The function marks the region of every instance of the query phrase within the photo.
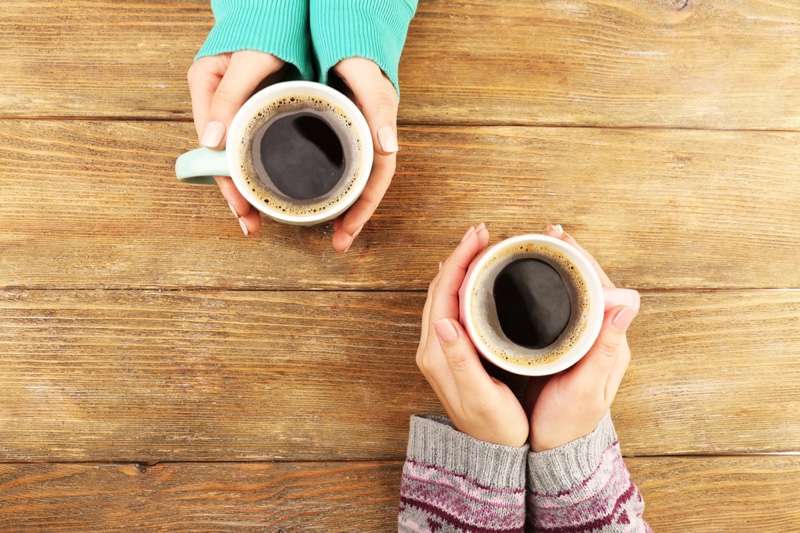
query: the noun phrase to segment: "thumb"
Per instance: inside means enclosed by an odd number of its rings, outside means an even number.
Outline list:
[[[201,145],[214,149],[224,147],[228,129],[236,113],[264,79],[281,68],[283,62],[272,55],[254,51],[244,50],[233,54],[227,70],[219,84],[212,99],[207,121],[201,139]]]
[[[372,134],[375,151],[382,155],[389,155],[398,151],[397,130],[396,126],[398,103],[398,95],[393,85],[377,64],[370,60],[362,58],[348,58],[339,63],[336,68],[337,73],[352,91],[355,100],[364,115]]]
[[[626,331],[639,310],[632,307],[622,305],[613,308],[605,314],[604,321],[599,335],[591,349],[576,366],[575,370],[578,375],[578,380],[583,382],[584,386],[588,388],[593,386],[604,387],[618,357],[622,356],[629,358],[629,352],[626,341]]]
[[[457,321],[450,318],[441,318],[433,323],[441,347],[448,365],[452,373],[458,389],[463,393],[477,393],[490,378],[481,364],[477,353],[465,330]]]

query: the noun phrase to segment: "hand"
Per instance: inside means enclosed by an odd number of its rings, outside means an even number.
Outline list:
[[[225,145],[227,131],[235,114],[268,76],[277,72],[283,67],[284,62],[273,55],[251,50],[244,50],[236,52],[204,57],[197,60],[188,71],[188,83],[191,95],[193,116],[200,144],[212,149],[222,149]],[[259,231],[261,223],[259,211],[251,206],[238,190],[230,177],[214,177],[246,236]]]
[[[471,228],[449,258],[441,265],[439,273],[430,284],[423,312],[421,338],[417,356],[417,364],[438,397],[456,429],[482,441],[508,446],[522,446],[528,438],[528,421],[522,406],[509,388],[503,383],[487,374],[469,337],[458,320],[459,313],[458,292],[470,263],[479,251],[488,245],[488,231],[482,223],[477,229]]]
[[[346,252],[377,208],[391,182],[396,166],[396,154],[398,150],[396,125],[399,99],[394,87],[377,64],[368,59],[353,57],[341,61],[332,68],[353,93],[353,99],[365,117],[373,137],[374,153],[373,166],[366,186],[361,196],[347,212],[334,221],[333,245],[336,250]]]
[[[620,305],[606,310],[602,327],[598,337],[591,349],[580,361],[570,368],[551,377],[533,378],[529,381],[524,403],[530,415],[530,441],[533,451],[539,452],[555,448],[589,434],[595,429],[611,405],[630,360],[631,355],[626,338],[626,331],[639,309],[639,299],[637,291],[625,291],[632,306]],[[596,261],[572,237],[549,225],[546,233],[575,247],[589,259],[599,276],[604,288],[614,288],[613,284]]]

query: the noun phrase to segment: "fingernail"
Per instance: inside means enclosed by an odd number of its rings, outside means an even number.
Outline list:
[[[485,223],[480,223],[475,229],[475,233],[479,233],[481,231],[486,228],[486,227]]]
[[[463,242],[472,235],[475,230],[475,227],[473,226],[468,229],[468,230],[462,238],[460,242],[464,243]]]
[[[631,307],[625,306],[617,314],[612,320],[612,325],[621,330],[626,330],[632,322],[636,315],[636,310]]]
[[[441,270],[442,266],[442,262],[439,262],[439,271]]]
[[[243,232],[245,236],[249,236],[249,231],[244,221],[244,219],[240,218],[238,218],[239,223]]]
[[[458,339],[458,332],[449,319],[443,318],[434,322],[434,327],[439,338],[442,342],[449,343],[453,342]]]
[[[202,137],[201,144],[206,147],[215,148],[220,145],[225,133],[226,128],[223,123],[216,121],[210,121],[206,126]]]
[[[564,231],[561,225],[559,224],[552,226],[553,228],[559,235],[564,233]]]
[[[229,201],[228,204],[228,205],[231,211],[237,219],[241,217],[239,215],[233,206]]]
[[[382,149],[386,152],[392,153],[397,152],[399,148],[396,136],[394,130],[391,126],[387,125],[380,128],[377,133],[378,139]]]

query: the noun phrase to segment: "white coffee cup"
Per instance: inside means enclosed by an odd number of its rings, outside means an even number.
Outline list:
[[[199,148],[183,154],[176,160],[176,175],[181,182],[196,184],[216,184],[212,176],[230,176],[240,193],[257,209],[273,219],[283,223],[308,226],[334,219],[348,209],[362,193],[370,175],[373,159],[373,148],[372,137],[366,120],[356,105],[342,93],[328,86],[313,82],[301,81],[290,81],[274,84],[260,91],[247,100],[235,116],[228,130],[225,149],[217,151],[206,148]],[[266,110],[273,109],[279,102],[291,99],[318,99],[339,111],[351,127],[358,144],[359,161],[355,162],[354,177],[346,178],[352,180],[348,189],[316,212],[292,213],[266,202],[248,186],[240,168],[244,150],[251,148],[242,139],[253,133],[247,131],[253,120]]]
[[[628,301],[615,302],[619,297],[630,296],[617,289],[604,289],[600,279],[592,264],[580,251],[564,241],[546,235],[528,234],[509,238],[487,248],[472,261],[459,291],[460,320],[478,351],[491,363],[512,373],[530,376],[550,375],[565,370],[580,360],[591,348],[598,336],[603,323],[605,310]],[[524,257],[533,257],[543,260],[558,271],[568,289],[572,283],[571,297],[581,296],[581,302],[572,301],[572,315],[566,329],[555,343],[539,350],[516,345],[502,333],[492,295],[485,291],[504,266]]]

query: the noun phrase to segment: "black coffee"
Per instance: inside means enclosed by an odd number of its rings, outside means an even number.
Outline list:
[[[526,348],[537,349],[545,348],[555,342],[568,325],[572,312],[569,292],[559,273],[545,261],[531,258],[516,259],[504,267],[495,279],[493,295],[499,322],[503,332],[513,343]]]
[[[335,207],[349,195],[362,169],[364,154],[357,130],[349,116],[340,108],[320,98],[299,95],[278,100],[264,107],[249,122],[243,132],[239,154],[241,174],[251,193],[272,209],[296,216],[314,215]]]
[[[324,196],[332,191],[341,179],[346,167],[346,161],[342,143],[337,134],[328,122],[318,114],[307,112],[301,112],[279,117],[268,125],[258,144],[254,143],[253,150],[259,150],[260,161],[275,188],[281,193],[293,199],[308,200]]]

